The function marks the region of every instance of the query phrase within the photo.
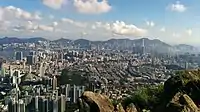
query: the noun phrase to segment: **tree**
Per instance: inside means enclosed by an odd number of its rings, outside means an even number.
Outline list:
[[[131,97],[126,98],[123,102],[123,106],[125,107],[131,103],[135,104],[137,108],[142,109],[148,109],[152,110],[155,107],[160,104],[164,89],[163,91],[163,85],[159,85],[157,86],[150,86],[142,88],[139,90],[135,92],[131,95]]]

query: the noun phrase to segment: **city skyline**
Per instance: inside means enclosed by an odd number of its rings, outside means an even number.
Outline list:
[[[164,0],[160,1],[154,0],[148,1],[140,0],[122,0],[124,1],[116,0],[45,0],[0,0],[0,36],[2,37],[6,36],[29,37],[43,37],[49,39],[56,39],[64,37],[66,38],[73,39],[83,38],[91,40],[107,40],[113,38],[125,38],[136,39],[142,37],[147,37],[153,39],[159,39],[168,43],[173,44],[180,44],[182,43],[196,45],[200,42],[200,35],[198,32],[200,23],[198,21],[200,17],[198,11],[200,8],[198,5],[200,1],[194,0],[187,1],[187,0],[176,1],[174,0]]]

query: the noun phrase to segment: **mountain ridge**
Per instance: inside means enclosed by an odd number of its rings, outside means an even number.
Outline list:
[[[79,39],[73,40],[65,38],[61,38],[56,40],[50,40],[40,37],[25,38],[11,37],[3,37],[5,38],[0,38],[0,45],[2,44],[21,43],[36,43],[39,41],[48,41],[53,42],[64,45],[71,44],[78,46],[82,46],[83,48],[88,47],[92,44],[98,46],[102,46],[106,47],[110,49],[122,50],[126,49],[130,50],[134,48],[132,47],[136,47],[136,49],[143,46],[143,39],[144,41],[144,46],[145,46],[147,51],[156,50],[158,51],[156,52],[169,52],[173,51],[184,52],[193,52],[198,50],[193,46],[185,44],[171,45],[162,41],[158,39],[151,39],[147,38],[133,39],[126,38],[122,39],[117,39],[113,38],[108,40],[102,41],[91,41],[87,39]]]

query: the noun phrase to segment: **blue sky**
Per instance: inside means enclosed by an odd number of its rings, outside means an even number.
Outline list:
[[[198,32],[200,29],[200,0],[183,0],[179,1],[173,0],[0,0],[0,36],[10,36],[29,37],[40,36],[51,39],[55,39],[63,37],[68,38],[74,39],[79,38],[85,38],[93,40],[106,40],[112,38],[129,38],[133,39],[143,37],[148,37],[154,39],[159,39],[167,42],[173,44],[184,43],[197,45],[200,41],[200,33]]]

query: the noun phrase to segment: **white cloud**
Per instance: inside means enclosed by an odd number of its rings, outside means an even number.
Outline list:
[[[58,22],[53,22],[53,27],[56,27],[58,24]]]
[[[0,21],[2,21],[3,17],[3,9],[2,11],[0,7]]]
[[[192,29],[189,29],[185,32],[190,36],[192,35]]]
[[[108,23],[96,22],[96,23],[92,25],[92,29],[96,29],[95,30],[103,28],[104,29],[108,32],[109,32],[113,35],[128,36],[143,36],[147,34],[147,30],[145,29],[139,28],[132,24],[126,24],[125,22],[121,21],[114,21],[116,22]]]
[[[57,24],[57,22],[53,22],[53,25],[47,25],[36,23],[34,23],[30,21],[25,21],[27,22],[22,22],[20,23],[9,27],[10,29],[18,32],[20,31],[29,32],[38,32],[38,31],[43,33],[47,31],[47,32],[51,32],[54,31],[54,28]]]
[[[87,23],[83,22],[74,21],[74,20],[67,18],[63,18],[62,17],[61,22],[64,23],[72,24],[79,27],[87,27]]]
[[[42,18],[41,17],[42,13],[40,11],[36,11],[33,15],[33,17],[37,19],[37,20],[41,20]]]
[[[184,5],[179,2],[181,1],[177,1],[175,4],[171,4],[168,8],[170,8],[171,11],[182,12],[186,11],[187,9],[188,8]]]
[[[166,30],[165,26],[164,28],[163,26],[160,30],[161,32],[165,32]]]
[[[122,21],[106,22],[99,21],[95,22],[81,21],[76,20],[67,18],[63,18],[57,21],[52,20],[46,21],[44,20],[46,19],[39,19],[41,15],[40,13],[36,13],[34,12],[32,13],[13,6],[8,6],[10,7],[0,7],[0,11],[2,11],[2,19],[0,22],[0,35],[3,36],[37,36],[53,38],[54,39],[62,37],[69,37],[67,38],[75,39],[80,38],[80,35],[84,33],[81,32],[86,32],[88,36],[85,36],[85,38],[95,40],[102,40],[111,38],[116,36],[116,38],[122,38],[126,36],[129,37],[136,37],[143,36],[150,35],[151,32],[149,32],[145,29],[139,27],[134,24],[129,24]],[[150,26],[154,26],[155,24],[151,21],[147,24]],[[169,35],[172,36],[171,32]]]
[[[112,7],[108,4],[108,0],[100,0],[102,1],[96,0],[72,0],[71,4],[78,12],[88,14],[96,14],[105,13],[111,10]],[[40,0],[44,3],[43,4],[49,7],[54,9],[58,9],[62,8],[62,6],[69,2],[70,4],[69,0]],[[51,16],[50,18],[52,18]]]
[[[109,5],[107,0],[97,1],[99,0],[74,0],[74,5],[78,12],[82,13],[91,14],[96,14],[105,13],[111,10],[112,7]]]
[[[60,9],[64,3],[66,1],[64,0],[42,0],[43,4],[51,8],[56,9]]]
[[[52,32],[54,29],[54,27],[45,25],[39,25],[38,28],[38,30],[47,31],[48,31]]]
[[[81,35],[84,36],[88,34],[88,33],[83,31],[82,33],[81,31]]]
[[[147,32],[145,29],[139,28],[132,24],[126,24],[125,22],[121,21],[112,22],[108,23],[100,22],[84,22],[70,19],[66,18],[64,18],[59,21],[55,21],[51,23],[49,23],[43,24],[46,22],[42,22],[45,20],[39,21],[21,21],[14,24],[13,25],[14,21],[8,22],[4,22],[4,27],[8,29],[10,33],[3,32],[2,34],[3,28],[2,30],[0,26],[0,30],[1,34],[0,35],[5,34],[4,36],[8,36],[12,35],[19,36],[38,36],[52,38],[59,38],[65,36],[73,38],[80,38],[81,35],[87,35],[87,39],[97,40],[100,39],[108,39],[112,37],[113,35],[116,36],[120,37],[127,36],[133,37],[134,36],[142,36],[146,34]],[[1,22],[0,25],[1,27]],[[92,28],[93,30],[90,29]],[[82,33],[85,32],[87,33]]]
[[[10,21],[1,21],[0,19],[0,30],[2,31],[6,31],[10,25]]]
[[[182,36],[178,33],[173,33],[172,36],[178,38]]]
[[[121,21],[117,21],[111,24],[105,24],[105,27],[106,29],[111,31],[115,34],[130,36],[144,36],[147,32],[147,30],[139,28],[132,24],[126,24],[125,22]]]
[[[40,15],[36,14],[37,13],[33,14],[31,13],[23,10],[19,8],[17,8],[13,6],[10,6],[6,7],[0,7],[1,16],[1,20],[12,20],[17,19],[32,20],[41,20],[41,19]]]
[[[96,26],[94,25],[91,26],[92,29],[96,29]]]
[[[23,31],[27,31],[28,32],[33,31],[38,29],[38,25],[30,21],[25,21],[27,22],[20,22],[19,24],[15,24],[15,25],[9,27],[10,29],[14,29],[14,31],[18,31],[16,32]]]
[[[156,24],[152,21],[146,21],[146,25],[150,27],[154,27],[155,25]]]
[[[64,22],[70,23],[73,24],[75,22],[71,19],[67,18],[62,18],[61,21]]]

